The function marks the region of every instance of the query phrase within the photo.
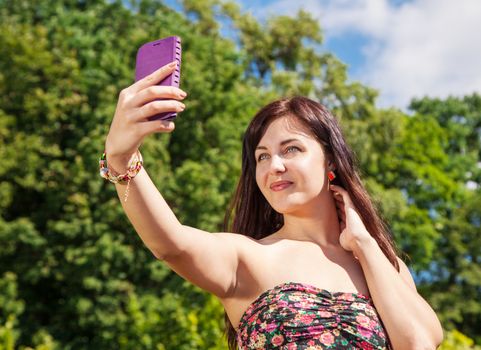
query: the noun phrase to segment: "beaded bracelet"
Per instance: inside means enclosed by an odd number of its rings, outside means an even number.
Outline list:
[[[130,180],[136,176],[139,172],[143,164],[143,159],[138,149],[136,155],[125,174],[118,175],[114,175],[107,165],[106,154],[105,150],[99,160],[100,176],[111,182],[115,184],[119,183],[120,184],[127,183],[127,186],[124,199],[124,202],[126,202],[128,197],[129,191]]]

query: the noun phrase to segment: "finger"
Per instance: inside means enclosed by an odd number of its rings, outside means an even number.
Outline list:
[[[129,87],[134,94],[135,93],[149,86],[157,84],[174,71],[177,65],[176,61],[175,61],[163,66],[152,73],[141,79]]]
[[[179,101],[173,100],[162,100],[158,101],[153,101],[144,105],[138,109],[136,119],[141,120],[139,121],[144,121],[148,118],[160,113],[167,112],[181,112],[185,109],[185,105]]]
[[[344,203],[344,202],[343,198],[341,194],[337,194],[339,195],[334,196],[334,198],[337,204],[338,203]]]
[[[339,193],[344,194],[348,192],[342,187],[332,184],[330,184],[330,190],[332,190],[335,194],[336,192]]]
[[[333,192],[333,197],[337,200],[342,200],[342,198],[343,198],[341,193],[339,192]]]
[[[344,207],[345,204],[343,200],[341,199],[336,199],[335,202],[336,206],[339,206]]]
[[[336,192],[340,193],[343,199],[346,203],[351,203],[350,197],[348,192],[343,188],[339,186],[330,184],[330,188],[331,190]]]
[[[185,98],[187,94],[182,90],[176,87],[170,86],[162,86],[154,85],[145,88],[139,91],[128,103],[133,107],[139,107],[144,105],[149,102],[153,101],[157,99],[174,99],[181,100]]]
[[[161,132],[167,133],[172,132],[175,128],[175,124],[173,121],[163,120],[158,119],[158,120],[147,121],[139,124],[140,132],[144,137],[151,134]]]

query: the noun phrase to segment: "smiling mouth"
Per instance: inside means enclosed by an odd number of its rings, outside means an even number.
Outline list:
[[[277,185],[270,186],[271,190],[278,192],[276,191],[280,191],[292,185],[294,183],[289,182],[285,182]]]

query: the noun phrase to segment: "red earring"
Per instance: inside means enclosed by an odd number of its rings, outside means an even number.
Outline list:
[[[334,180],[336,177],[335,173],[331,170],[329,170],[327,174],[328,177],[330,181]]]

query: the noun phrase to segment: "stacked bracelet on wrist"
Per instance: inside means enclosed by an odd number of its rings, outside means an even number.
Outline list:
[[[113,183],[118,183],[120,184],[127,183],[127,188],[125,193],[125,197],[124,201],[126,202],[128,196],[130,181],[133,178],[138,174],[141,169],[143,164],[143,159],[138,149],[134,158],[130,164],[128,169],[126,173],[118,175],[113,174],[112,170],[108,168],[106,156],[106,152],[104,151],[99,161],[100,176],[108,180]]]

